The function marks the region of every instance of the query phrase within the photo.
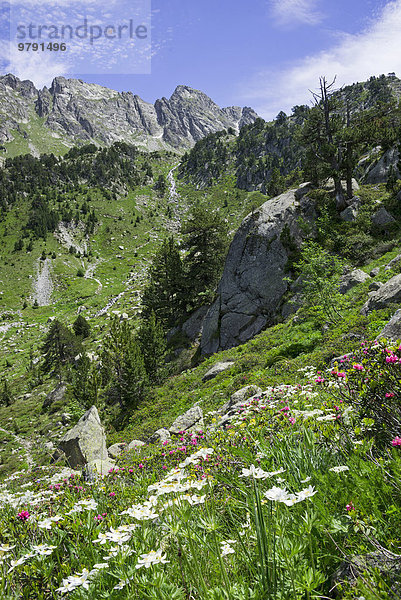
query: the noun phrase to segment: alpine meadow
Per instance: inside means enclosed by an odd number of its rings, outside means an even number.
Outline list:
[[[10,74],[0,76],[0,600],[104,599],[169,600],[398,600],[401,596],[401,80],[391,73],[344,86],[322,75],[308,102],[266,121],[250,107],[221,107],[204,93],[184,84],[152,105],[134,94],[59,75],[48,88]]]

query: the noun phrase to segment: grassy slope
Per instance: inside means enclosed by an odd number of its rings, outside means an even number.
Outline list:
[[[35,240],[32,252],[14,250],[14,243],[21,238],[21,230],[28,219],[29,199],[14,206],[0,225],[0,279],[1,283],[0,308],[0,363],[4,376],[10,381],[16,401],[11,407],[0,407],[0,427],[19,432],[26,437],[36,439],[39,434],[56,441],[62,430],[58,424],[63,407],[53,415],[42,411],[43,398],[54,385],[54,381],[47,379],[32,389],[31,377],[27,377],[31,356],[37,360],[40,356],[40,347],[48,327],[48,319],[53,316],[70,326],[76,318],[78,307],[85,306],[83,314],[92,327],[92,336],[86,343],[87,350],[96,353],[108,324],[108,316],[94,316],[113,298],[123,292],[122,296],[108,311],[109,315],[114,311],[126,312],[135,327],[139,304],[139,295],[146,276],[146,270],[161,240],[174,229],[175,213],[184,219],[194,202],[205,199],[205,192],[195,190],[190,186],[178,182],[180,198],[178,207],[171,207],[173,222],[168,216],[168,193],[162,199],[151,186],[140,187],[113,201],[105,201],[100,190],[91,189],[89,207],[94,209],[99,220],[94,233],[87,240],[90,257],[70,255],[68,244],[64,246],[52,235],[48,235],[46,240]],[[232,234],[253,205],[262,203],[267,199],[261,194],[235,190],[232,180],[226,180],[213,187],[207,194],[206,203],[220,210],[232,225]],[[33,285],[43,250],[48,255],[54,286],[51,305],[33,308]],[[177,162],[175,158],[167,157],[152,161],[155,181],[161,173],[166,175]],[[16,462],[10,452],[14,442],[2,448],[3,465],[0,465],[0,473],[12,470]],[[79,192],[67,192],[65,196],[74,212],[86,197],[86,187]],[[97,279],[76,276],[79,268],[89,269],[95,265],[92,276]],[[72,235],[78,246],[83,244],[82,231],[76,230]],[[37,451],[43,454],[43,445]],[[29,305],[23,309],[24,301]]]
[[[352,351],[365,339],[374,339],[394,312],[395,307],[373,312],[367,317],[361,316],[359,312],[367,297],[369,281],[349,291],[350,307],[343,313],[343,320],[334,328],[322,333],[321,324],[306,319],[299,322],[292,320],[269,328],[245,344],[219,353],[209,358],[196,367],[168,380],[163,386],[152,390],[151,396],[130,419],[130,423],[125,430],[110,435],[110,441],[131,441],[131,439],[142,439],[160,427],[169,426],[176,417],[189,408],[196,402],[200,402],[204,411],[216,410],[236,391],[245,385],[254,384],[264,389],[269,386],[283,383],[290,384],[296,383],[299,378],[298,369],[311,364],[318,369],[325,369],[333,357]],[[217,361],[233,360],[235,365],[212,380],[202,384],[202,377]],[[369,273],[373,267],[383,267],[401,251],[401,246],[365,266],[364,270]],[[385,282],[396,273],[391,270],[385,271],[381,268],[376,280]]]

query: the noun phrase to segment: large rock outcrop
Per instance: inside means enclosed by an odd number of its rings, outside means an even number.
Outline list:
[[[303,234],[299,224],[301,220],[312,225],[316,217],[314,203],[307,197],[292,190],[266,202],[255,212],[246,217],[236,234],[230,247],[215,301],[209,309],[204,320],[201,342],[201,350],[204,355],[209,355],[219,350],[230,348],[247,341],[276,320],[284,296],[288,289],[286,268],[291,254],[300,246]]]
[[[108,462],[109,458],[106,445],[105,433],[98,414],[96,407],[92,406],[81,418],[75,426],[69,431],[65,435],[61,440],[58,448],[64,452],[71,468],[83,467],[83,466],[100,461]]]

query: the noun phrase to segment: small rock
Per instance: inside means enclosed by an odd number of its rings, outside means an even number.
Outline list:
[[[380,269],[381,268],[377,267],[373,269],[371,269],[373,270],[369,273],[370,277],[374,278],[375,277],[379,274],[380,270]]]
[[[303,182],[295,192],[295,196],[297,200],[303,199],[303,195],[304,196],[312,190],[313,190],[315,186],[310,182]]]
[[[67,425],[71,419],[71,417],[70,413],[62,413],[61,418],[62,423],[63,425]]]
[[[203,416],[203,412],[200,407],[196,405],[190,409],[176,419],[169,429],[171,434],[177,434],[181,431],[193,430],[195,427],[199,429],[204,429]]]
[[[377,291],[373,292],[369,299],[361,309],[361,314],[367,315],[369,313],[373,310],[384,308],[390,304],[394,303],[396,304],[401,302],[401,274],[400,274],[393,277],[383,285]]]
[[[143,447],[145,444],[146,443],[140,440],[132,440],[128,446],[127,450],[130,451],[136,448]]]
[[[378,281],[373,281],[369,286],[369,291],[375,291],[381,288],[383,284],[384,283],[382,283]]]
[[[160,443],[164,443],[166,441],[170,440],[171,436],[169,431],[165,428],[161,428],[153,433],[148,439],[148,443],[155,443],[159,441]]]
[[[357,209],[356,207],[352,205],[343,210],[340,214],[340,218],[345,222],[352,222],[356,220],[358,213]]]
[[[372,223],[378,226],[383,226],[388,225],[394,222],[395,222],[395,220],[393,216],[382,206],[379,209],[372,217]]]
[[[330,365],[331,368],[334,367],[335,363],[338,363],[339,368],[341,369],[341,365],[345,363],[349,363],[353,355],[352,353],[348,353],[341,356],[335,357],[331,360]]]
[[[387,271],[398,265],[401,261],[401,255],[398,255],[393,259],[385,266],[384,270]]]
[[[114,459],[118,457],[123,451],[126,446],[126,443],[116,443],[111,446],[107,449],[109,456],[113,458]]]
[[[378,572],[389,582],[388,597],[395,600],[399,598],[399,594],[401,582],[401,562],[399,556],[388,553],[384,551],[378,551],[363,555],[352,556],[342,563],[332,577],[332,587],[331,591],[337,596],[338,594],[337,589],[340,584],[346,582],[353,586],[355,586],[358,579],[363,577],[364,573],[369,570]]]
[[[401,339],[401,308],[395,312],[395,313],[390,320],[379,334],[376,339],[384,338],[389,339],[396,340]]]
[[[43,408],[47,408],[55,402],[58,402],[63,400],[65,396],[67,388],[66,384],[64,383],[59,383],[56,388],[51,391],[46,397],[43,404]]]
[[[243,402],[252,397],[262,394],[262,389],[255,385],[249,385],[242,388],[236,392],[232,394],[230,398],[217,412],[223,415],[227,413],[231,410],[233,406]]]
[[[211,369],[209,369],[202,379],[202,383],[210,380],[214,378],[219,374],[230,368],[230,367],[234,365],[234,361],[228,361],[226,362],[219,362],[214,365]]]
[[[355,269],[352,271],[344,275],[341,280],[341,284],[339,289],[340,293],[344,294],[354,287],[364,282],[369,279],[369,275],[359,269]]]

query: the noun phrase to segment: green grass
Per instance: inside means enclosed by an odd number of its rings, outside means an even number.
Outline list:
[[[355,410],[348,412],[358,398],[357,374],[350,368],[348,385],[338,389],[315,383],[316,370],[309,366],[309,373],[296,372],[297,385],[286,385],[286,374],[282,372],[279,386],[265,397],[248,402],[227,429],[175,436],[166,446],[150,445],[121,455],[113,472],[92,484],[53,467],[28,474],[20,471],[3,482],[0,521],[5,547],[1,593],[8,598],[49,600],[75,576],[69,598],[120,598],[184,600],[190,595],[195,600],[298,600],[321,597],[332,598],[331,589],[336,582],[339,599],[349,600],[361,597],[371,600],[396,598],[401,576],[368,564],[371,553],[399,552],[400,543],[401,458],[399,447],[376,448],[369,429]],[[353,588],[343,579],[335,580],[334,573],[354,556],[367,557],[367,567]],[[160,556],[149,569],[141,566],[142,558],[157,550]],[[378,369],[370,372],[369,389],[373,392],[380,376]],[[217,420],[210,414],[208,422]]]

